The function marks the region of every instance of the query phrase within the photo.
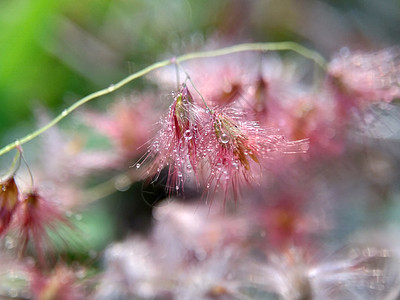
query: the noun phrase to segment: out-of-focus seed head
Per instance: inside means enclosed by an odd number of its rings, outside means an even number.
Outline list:
[[[13,177],[8,179],[0,183],[0,236],[6,231],[10,224],[14,213],[19,203],[19,193],[18,188]]]
[[[57,234],[60,227],[58,226],[64,225],[64,227],[72,229],[73,227],[68,220],[63,214],[62,211],[51,202],[42,197],[36,190],[34,190],[22,196],[23,197],[16,213],[16,217],[12,226],[15,228],[20,243],[19,247],[22,254],[27,249],[28,243],[31,243],[41,265],[46,265],[46,260],[45,253],[51,246],[51,240],[49,235],[49,231]]]

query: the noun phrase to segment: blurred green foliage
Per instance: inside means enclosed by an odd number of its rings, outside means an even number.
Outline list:
[[[191,32],[204,32],[214,25],[218,18],[213,18],[209,15],[219,10],[212,9],[227,2],[213,3],[209,0],[207,6],[198,1],[191,4],[185,1],[170,1],[167,6],[154,1],[124,1],[94,0],[70,1],[36,0],[14,0],[0,2],[0,82],[0,136],[23,120],[33,121],[32,110],[37,103],[42,103],[48,107],[58,108],[67,105],[78,98],[120,79],[138,68],[155,61],[162,53],[174,51],[170,45],[182,39],[186,41]]]

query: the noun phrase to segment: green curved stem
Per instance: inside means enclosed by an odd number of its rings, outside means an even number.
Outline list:
[[[194,59],[214,57],[226,55],[240,52],[251,51],[293,51],[313,61],[323,69],[326,69],[327,64],[324,58],[318,53],[293,42],[277,42],[275,43],[249,43],[236,45],[231,47],[223,48],[215,50],[191,53],[180,56],[173,59],[169,59],[158,62],[128,76],[117,83],[111,85],[107,88],[97,91],[82,98],[64,110],[49,123],[27,135],[7,145],[0,149],[0,156],[10,151],[20,145],[22,145],[32,140],[46,131],[55,125],[79,107],[90,101],[113,92],[117,90],[130,82],[147,74],[155,70],[174,63],[178,63]]]

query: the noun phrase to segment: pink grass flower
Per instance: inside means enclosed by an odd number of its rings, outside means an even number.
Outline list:
[[[137,159],[144,153],[143,146],[149,138],[149,129],[153,123],[153,106],[149,103],[154,103],[154,95],[142,95],[145,99],[139,102],[126,100],[117,102],[112,105],[107,113],[103,114],[92,112],[85,113],[83,117],[89,126],[91,126],[99,132],[109,138],[113,146],[112,154],[110,153],[110,159],[115,160],[116,167],[126,164],[127,160]]]
[[[207,180],[207,188],[214,186],[215,191],[221,184],[225,195],[228,191],[230,185],[233,189],[235,199],[238,194],[238,189],[242,181],[249,183],[254,179],[259,172],[254,170],[257,165],[261,168],[269,157],[270,158],[277,153],[300,153],[305,152],[308,148],[308,144],[307,140],[302,140],[291,142],[287,141],[283,135],[279,134],[278,130],[262,128],[257,122],[249,120],[249,116],[244,112],[234,109],[233,108],[219,108],[212,112],[212,121],[204,127],[201,143],[202,147],[201,151],[206,159],[205,168],[210,170]]]
[[[140,168],[141,164],[151,159],[150,167],[147,171],[148,175],[159,174],[165,166],[169,166],[167,184],[167,189],[171,192],[174,190],[178,191],[184,185],[186,178],[185,174],[193,172],[196,173],[198,165],[199,132],[204,119],[208,117],[203,109],[194,103],[193,99],[187,87],[183,86],[175,98],[169,109],[168,115],[161,120],[161,128],[158,134],[149,146],[147,153],[141,161],[135,167]]]
[[[13,177],[0,183],[1,188],[0,191],[0,236],[3,235],[8,228],[12,220],[15,211],[19,203],[19,193],[18,188]]]
[[[20,244],[20,250],[23,254],[27,248],[29,242],[31,242],[41,265],[45,265],[45,252],[51,245],[49,231],[57,233],[61,225],[63,225],[72,228],[72,226],[67,219],[55,205],[44,198],[35,190],[24,195],[19,206],[15,220],[15,227]]]

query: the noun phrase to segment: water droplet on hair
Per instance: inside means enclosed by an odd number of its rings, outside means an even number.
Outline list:
[[[191,130],[186,130],[184,133],[184,138],[187,140],[191,140],[193,136]]]
[[[4,242],[5,248],[10,250],[11,249],[15,247],[15,245],[14,241],[11,237],[7,236],[6,235]]]
[[[67,116],[68,112],[66,109],[62,111],[62,116],[65,116],[63,117]]]
[[[179,185],[176,185],[175,188],[177,192],[179,189]]]
[[[188,173],[192,172],[192,167],[189,163],[186,167],[186,169]]]
[[[137,169],[139,169],[141,165],[140,163],[137,163],[136,166]]]
[[[114,186],[117,190],[122,192],[126,191],[130,188],[131,184],[131,181],[129,177],[125,175],[120,175],[114,182]]]
[[[228,143],[229,141],[229,136],[227,134],[223,133],[220,137],[220,142],[224,144]]]
[[[233,160],[232,165],[237,171],[239,169],[239,165],[238,161],[234,161]]]
[[[7,189],[8,188],[4,185],[2,185],[2,188],[1,188],[4,193]]]
[[[178,171],[177,174],[178,177],[183,177],[183,175],[181,171]]]

